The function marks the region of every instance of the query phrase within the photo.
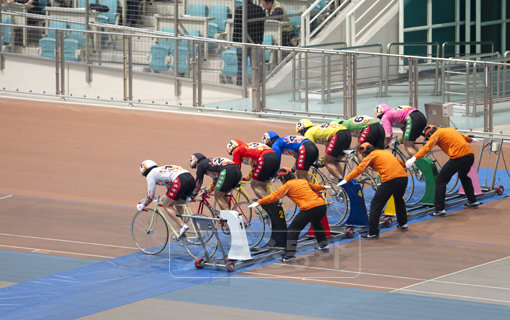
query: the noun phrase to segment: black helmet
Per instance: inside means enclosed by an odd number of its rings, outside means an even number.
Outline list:
[[[206,156],[200,153],[195,153],[190,156],[190,166],[191,168],[195,168],[199,161],[206,158]]]
[[[281,180],[282,183],[286,183],[288,181],[292,179],[295,179],[295,176],[291,169],[286,167],[282,167],[278,172],[277,178]]]

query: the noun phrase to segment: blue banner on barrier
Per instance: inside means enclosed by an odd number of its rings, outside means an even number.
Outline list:
[[[343,187],[347,194],[349,199],[349,217],[345,223],[347,225],[365,226],[368,225],[368,218],[367,211],[363,194],[360,184],[354,179],[343,185]]]

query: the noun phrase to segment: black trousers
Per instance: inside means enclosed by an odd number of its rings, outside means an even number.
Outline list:
[[[408,179],[407,177],[399,177],[382,183],[377,190],[371,202],[369,220],[369,234],[374,235],[379,235],[379,225],[380,217],[385,206],[390,197],[394,197],[397,221],[398,221],[399,225],[403,225],[407,223],[407,213],[405,203],[403,196],[407,187]]]
[[[326,205],[322,205],[320,206],[314,207],[308,210],[300,211],[296,216],[288,227],[287,243],[286,252],[286,257],[294,257],[295,255],[298,238],[300,233],[305,227],[309,222],[312,225],[317,241],[319,245],[327,244],[327,240],[325,231],[323,226],[321,222],[325,214],[327,209]]]
[[[457,173],[469,202],[477,202],[472,182],[469,176],[467,175],[474,162],[474,154],[469,154],[460,158],[448,160],[442,168],[437,176],[435,188],[435,198],[434,205],[436,210],[440,211],[445,209],[446,186],[456,172]]]

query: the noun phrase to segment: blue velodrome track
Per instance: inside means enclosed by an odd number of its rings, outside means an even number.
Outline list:
[[[148,256],[138,252],[106,261],[84,259],[0,250],[0,281],[16,284],[0,289],[0,319],[70,319],[88,315],[149,298],[253,310],[283,313],[291,315],[325,318],[367,317],[375,319],[510,319],[510,306],[420,296],[316,284],[241,276],[238,273],[276,262],[273,258],[250,267],[242,268],[232,275],[222,270],[207,269],[197,270],[182,249],[171,245],[171,261],[168,249],[156,256]],[[509,186],[508,172],[500,170],[498,176],[502,185]],[[485,202],[501,199],[500,195],[484,199]],[[430,217],[422,217],[411,222],[418,223]],[[450,212],[462,209],[460,205],[451,208]],[[337,241],[334,245],[338,245],[354,240]]]

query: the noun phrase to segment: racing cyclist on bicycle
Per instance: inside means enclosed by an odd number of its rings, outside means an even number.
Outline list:
[[[341,160],[344,155],[343,151],[349,148],[351,143],[351,136],[345,126],[333,123],[325,123],[321,125],[314,125],[309,119],[300,119],[296,125],[296,132],[302,135],[316,144],[322,144],[326,145],[324,163],[326,168],[332,175],[338,179],[342,179],[344,174],[343,169],[337,160]]]
[[[162,202],[163,208],[167,215],[180,229],[178,239],[183,237],[188,229],[187,225],[183,223],[181,219],[177,218],[176,214],[184,214],[184,207],[180,205],[176,206],[176,204],[184,204],[187,199],[193,192],[195,185],[195,180],[189,172],[180,166],[172,165],[167,165],[159,167],[153,160],[146,160],[141,163],[140,168],[142,176],[146,177],[147,187],[148,191],[145,199],[141,200],[137,207],[138,211],[142,210],[152,202],[155,196],[155,189],[156,185],[165,186],[167,190]]]
[[[392,109],[386,104],[380,104],[376,106],[374,113],[380,119],[385,131],[385,144],[388,145],[392,138],[393,134],[392,127],[399,128],[402,130],[403,134],[402,138],[406,152],[410,157],[418,151],[415,146],[416,139],[421,135],[427,124],[427,119],[418,109],[410,106],[399,106]]]
[[[214,187],[214,196],[221,210],[229,210],[228,200],[225,195],[237,186],[242,177],[242,173],[239,167],[230,159],[218,157],[211,159],[200,153],[195,153],[190,156],[190,167],[196,169],[196,185],[192,197],[195,197],[201,189],[205,174],[211,177],[213,181],[211,185],[211,192]]]
[[[293,156],[296,160],[295,164],[296,174],[298,179],[308,179],[308,171],[312,164],[318,159],[319,153],[317,146],[310,140],[302,136],[291,135],[289,136],[279,137],[278,134],[272,131],[266,131],[262,139],[263,143],[272,148],[281,160],[282,153]]]
[[[252,188],[257,198],[262,198],[267,195],[267,184],[272,178],[276,176],[280,165],[280,159],[273,149],[259,142],[253,142],[246,144],[238,139],[231,139],[227,145],[227,151],[233,158],[233,162],[240,167],[242,162],[251,165],[250,173],[241,180],[250,182]],[[285,237],[286,223],[283,209],[281,205],[274,203],[262,206],[270,217],[272,228],[271,238],[267,244],[271,247],[284,247],[286,242]]]

